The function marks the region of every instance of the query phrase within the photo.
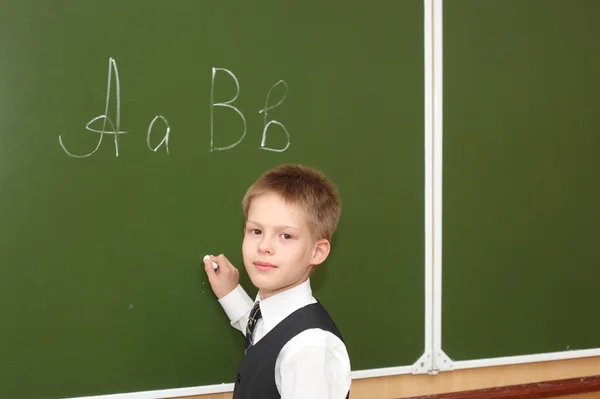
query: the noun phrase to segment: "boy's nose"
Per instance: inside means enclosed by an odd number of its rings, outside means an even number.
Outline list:
[[[273,250],[272,247],[267,240],[263,240],[259,243],[258,250],[260,254],[272,254]]]
[[[272,254],[272,249],[268,247],[264,246],[259,246],[259,253],[264,254]]]

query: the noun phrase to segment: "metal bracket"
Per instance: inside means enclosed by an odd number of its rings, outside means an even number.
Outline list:
[[[435,375],[440,371],[454,371],[453,361],[440,349],[436,354],[432,360],[432,366],[429,374]]]
[[[428,374],[432,366],[432,357],[430,352],[424,352],[422,356],[413,364],[412,369],[412,374]]]

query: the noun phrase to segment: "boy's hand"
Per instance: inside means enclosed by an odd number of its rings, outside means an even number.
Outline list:
[[[204,261],[205,271],[208,277],[209,282],[214,293],[219,300],[236,288],[239,282],[239,272],[222,253],[218,256],[209,256],[211,260],[206,259]],[[214,269],[214,268],[210,260],[216,262],[218,265],[218,269]]]

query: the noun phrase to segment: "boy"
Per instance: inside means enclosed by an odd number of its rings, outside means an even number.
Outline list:
[[[315,267],[325,261],[330,251],[330,240],[337,226],[341,211],[341,205],[337,189],[321,172],[301,165],[284,165],[266,172],[247,190],[242,203],[246,221],[242,249],[244,265],[252,282],[259,290],[254,302],[239,285],[239,271],[222,255],[209,257],[219,265],[216,271],[208,259],[203,262],[212,288],[233,326],[245,335],[245,354],[238,367],[233,397],[257,399],[281,398],[288,399],[342,399],[348,397],[351,383],[351,368],[348,354],[341,335],[326,311],[312,295],[309,277]]]

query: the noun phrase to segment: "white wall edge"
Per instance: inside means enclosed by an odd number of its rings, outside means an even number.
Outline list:
[[[575,350],[537,354],[503,357],[482,359],[457,361],[452,362],[454,370],[463,369],[502,366],[507,366],[520,364],[541,362],[574,359],[599,356],[600,358],[600,348],[595,348],[593,349]]]
[[[424,250],[425,270],[424,277],[425,299],[425,319],[424,354],[431,354],[433,341],[433,294],[432,290],[433,272],[433,220],[433,204],[434,184],[433,167],[434,123],[433,60],[434,56],[433,51],[433,0],[424,0],[424,117],[424,169],[425,173],[424,192],[425,199],[424,210],[425,246]],[[432,366],[430,355],[424,367],[417,367],[424,372],[428,372]]]
[[[412,374],[413,369],[412,366],[401,366],[397,367],[392,367],[373,369],[352,371],[352,380],[357,379],[378,377],[393,376],[397,375]]]
[[[445,368],[440,357],[441,353],[442,321],[442,227],[443,217],[442,213],[443,157],[443,27],[442,0],[433,0],[432,18],[433,22],[433,116],[433,192],[433,273],[432,277],[433,293],[433,329],[432,344],[433,348],[432,359],[432,369],[430,373],[435,373]]]
[[[157,390],[136,392],[112,394],[71,398],[64,398],[67,399],[163,399],[196,395],[209,394],[228,392],[232,392],[234,387],[234,383],[225,383],[221,384],[218,384],[194,387]]]

